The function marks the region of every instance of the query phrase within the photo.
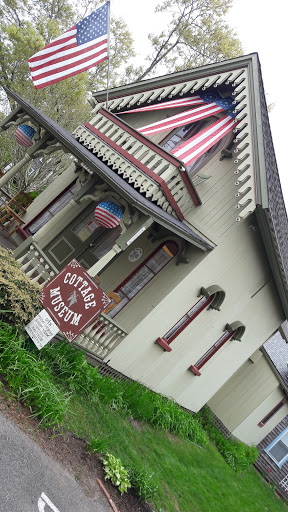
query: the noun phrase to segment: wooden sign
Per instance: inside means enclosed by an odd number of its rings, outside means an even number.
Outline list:
[[[64,336],[71,342],[87,327],[96,319],[103,310],[105,310],[111,301],[95,281],[76,260],[72,260],[60,273],[43,288],[38,297],[43,306],[55,322]]]

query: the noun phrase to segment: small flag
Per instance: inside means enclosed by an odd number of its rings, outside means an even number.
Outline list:
[[[226,115],[201,131],[171,151],[176,157],[183,161],[186,167],[198,158],[230,131],[234,128],[237,122],[231,115]]]
[[[28,61],[32,78],[36,89],[42,88],[83,72],[99,64],[108,58],[108,2],[85,18],[34,55]]]
[[[159,110],[170,108],[177,108],[185,106],[191,106],[206,103],[200,98],[202,97],[196,95],[194,96],[182,98],[160,103],[154,105],[150,105],[122,112],[119,112],[119,114],[141,112]]]
[[[117,227],[120,223],[123,214],[120,206],[112,201],[103,201],[96,207],[95,212],[95,218],[97,223],[101,226],[107,228],[112,228]]]
[[[35,129],[28,125],[21,125],[16,128],[15,133],[15,138],[19,145],[23,147],[30,148],[33,144],[33,138],[36,132]]]
[[[138,129],[139,132],[146,136],[161,132],[198,121],[217,113],[234,108],[233,107],[232,101],[229,97],[224,99],[214,93],[207,93],[199,95],[205,104],[205,105],[186,111],[180,113],[161,121],[139,128]]]

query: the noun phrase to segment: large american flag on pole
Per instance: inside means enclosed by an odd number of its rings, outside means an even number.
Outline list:
[[[186,167],[196,160],[225,135],[234,128],[237,123],[232,113],[221,118],[204,129],[171,151],[176,157],[183,161]]]
[[[28,61],[32,78],[36,89],[42,88],[83,72],[99,64],[108,58],[108,2],[85,18],[34,55]]]
[[[199,107],[186,111],[180,113],[161,121],[158,121],[152,124],[139,128],[138,129],[139,132],[146,136],[172,129],[197,121],[226,110],[231,110],[233,106],[231,98],[222,98],[213,92],[199,95],[203,104]]]

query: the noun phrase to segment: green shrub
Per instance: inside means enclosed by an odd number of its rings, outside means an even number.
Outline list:
[[[230,438],[226,439],[223,434],[219,431],[214,422],[214,417],[212,412],[206,405],[197,416],[200,420],[210,439],[215,445],[222,456],[229,466],[233,468],[236,471],[241,471],[252,465],[256,462],[258,455],[258,449],[254,446],[249,446],[235,439]]]
[[[20,266],[13,257],[11,252],[0,247],[0,301],[1,319],[17,326],[23,326],[30,322],[38,313],[42,308],[38,298],[38,294],[40,290],[39,285],[33,282],[20,270]]]
[[[120,459],[118,459],[110,453],[106,453],[105,457],[102,458],[103,467],[105,474],[105,480],[110,479],[113,485],[118,486],[121,495],[128,490],[131,486],[129,478],[129,472],[123,467]]]
[[[43,427],[60,425],[63,422],[68,410],[69,397],[61,391],[57,387],[54,383],[54,379],[49,370],[41,360],[38,360],[33,352],[28,352],[25,348],[25,343],[20,334],[7,324],[0,322],[0,369],[4,376],[12,393],[25,403],[25,405],[29,406],[33,416],[38,416]]]
[[[138,420],[145,421],[159,430],[165,430],[190,440],[196,444],[207,445],[208,439],[199,418],[183,410],[174,400],[166,398],[153,392],[139,383],[127,381],[118,381],[108,377],[104,377],[99,374],[96,368],[92,368],[87,362],[84,354],[66,342],[62,342],[56,345],[48,345],[44,347],[38,357],[43,359],[51,370],[57,382],[70,390],[84,395],[86,399],[92,402],[99,400],[120,413]]]
[[[91,436],[89,442],[87,446],[87,450],[90,452],[99,453],[104,454],[107,450],[109,440],[107,437],[101,436],[97,437]]]
[[[28,194],[33,201],[40,193],[39,191],[30,191],[32,192],[28,192]]]
[[[147,502],[152,502],[156,495],[158,490],[158,485],[153,482],[154,474],[149,472],[144,468],[139,469],[134,466],[129,469],[129,477],[132,487],[136,494],[142,501]]]

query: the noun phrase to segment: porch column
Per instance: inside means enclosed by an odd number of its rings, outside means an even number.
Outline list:
[[[42,227],[33,235],[33,239],[37,244],[43,239],[46,243],[40,244],[42,248],[48,244],[74,217],[71,215],[73,210],[77,205],[74,199],[71,199],[70,202]]]
[[[87,271],[89,275],[93,277],[99,273],[115,256],[121,252],[121,249],[116,243],[108,253],[107,253],[97,262]]]
[[[32,158],[29,154],[26,153],[23,159],[22,159],[15,165],[6,172],[0,179],[0,188],[4,186],[23,166],[29,162]]]

